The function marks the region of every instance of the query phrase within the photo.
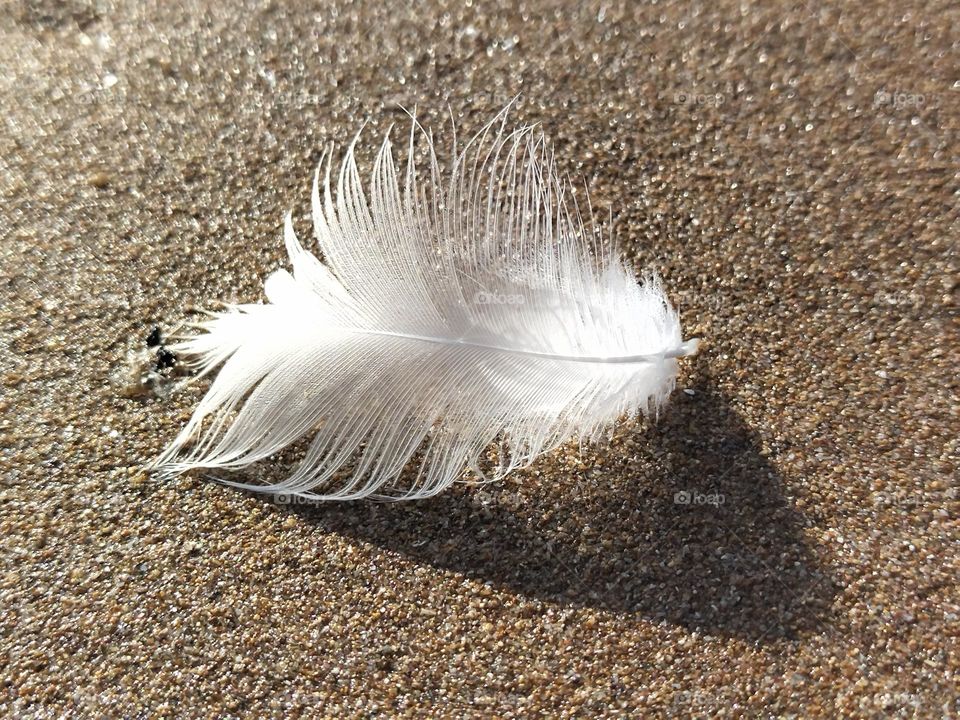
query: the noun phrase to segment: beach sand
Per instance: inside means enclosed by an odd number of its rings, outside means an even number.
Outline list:
[[[54,3],[11,3],[0,19],[0,235],[0,543],[0,712],[9,717],[886,717],[957,717],[958,705],[957,299],[958,164],[957,5],[949,2],[805,3],[527,3],[508,10],[485,4],[301,3]],[[205,385],[167,396],[165,383],[140,388],[147,337],[156,325],[166,336],[198,307],[262,300],[263,277],[285,263],[280,224],[288,208],[308,238],[311,173],[326,143],[345,144],[366,120],[369,142],[414,106],[443,146],[452,113],[462,134],[477,128],[519,92],[515,118],[544,125],[563,172],[588,186],[597,217],[613,217],[616,243],[638,270],[658,269],[690,335],[705,338],[659,423],[622,423],[611,441],[581,450],[574,443],[497,485],[457,487],[433,500],[404,504],[292,505],[235,491],[195,476],[165,482],[141,470],[182,428]]]

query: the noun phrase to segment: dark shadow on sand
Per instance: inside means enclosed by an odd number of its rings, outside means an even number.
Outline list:
[[[289,510],[331,532],[363,540],[437,567],[451,569],[535,599],[637,614],[711,634],[730,635],[756,641],[790,638],[824,629],[835,586],[802,537],[804,518],[784,495],[783,481],[761,453],[757,439],[706,379],[693,387],[693,397],[679,392],[659,424],[620,434],[620,444],[604,453],[606,465],[595,478],[588,469],[577,482],[550,485],[532,476],[524,477],[519,501],[517,484],[458,487],[429,500],[404,503],[355,502],[288,506]]]

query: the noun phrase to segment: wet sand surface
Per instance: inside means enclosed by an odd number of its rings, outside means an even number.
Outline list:
[[[0,473],[0,709],[10,717],[757,717],[953,717],[958,708],[957,334],[958,126],[956,3],[741,3],[527,3],[506,10],[480,4],[302,3],[11,3],[0,19],[0,192]],[[587,182],[597,216],[614,218],[617,243],[637,269],[658,268],[690,334],[706,339],[659,424],[621,424],[612,441],[581,451],[573,444],[498,485],[467,487],[419,503],[295,506],[241,493],[193,476],[166,483],[141,471],[184,424],[204,385],[173,395],[138,385],[147,338],[155,325],[166,335],[200,306],[262,299],[262,278],[285,261],[279,228],[288,207],[306,238],[310,180],[325,143],[347,143],[365,120],[372,139],[414,106],[442,143],[450,112],[462,134],[476,129],[518,92],[517,119],[541,123],[556,147],[560,170]]]

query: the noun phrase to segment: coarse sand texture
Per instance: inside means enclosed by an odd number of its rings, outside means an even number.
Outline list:
[[[23,0],[0,11],[0,714],[14,718],[629,717],[939,718],[960,716],[958,549],[958,143],[957,4],[949,2],[532,2],[506,6],[483,2],[99,2]],[[324,147],[343,147],[365,121],[371,139],[409,122],[399,107],[414,109],[442,145],[452,115],[462,139],[518,95],[516,118],[540,124],[555,146],[558,171],[589,193],[596,218],[613,224],[614,242],[631,270],[656,269],[689,337],[703,337],[699,355],[682,361],[677,388],[659,422],[620,422],[610,439],[593,445],[568,444],[493,485],[458,485],[418,502],[309,505],[235,491],[192,473],[167,481],[142,470],[185,424],[209,381],[170,392],[189,372],[168,347],[176,327],[217,301],[261,302],[265,276],[287,263],[280,233],[288,208],[302,240],[311,238],[308,188]]]

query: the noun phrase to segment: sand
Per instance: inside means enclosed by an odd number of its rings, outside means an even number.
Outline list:
[[[957,5],[949,2],[763,3],[527,3],[505,11],[488,4],[299,3],[52,3],[12,3],[1,16],[0,234],[0,448],[0,712],[9,717],[956,717],[958,705],[957,299],[958,164]],[[588,184],[598,216],[613,215],[617,243],[637,269],[658,268],[689,332],[705,339],[659,425],[624,423],[611,441],[581,452],[573,444],[496,486],[461,487],[422,503],[295,506],[236,492],[194,476],[163,482],[140,470],[179,431],[204,387],[166,397],[164,383],[141,389],[137,362],[155,325],[166,335],[198,306],[262,299],[262,278],[284,262],[279,227],[289,207],[306,235],[310,174],[326,142],[347,142],[363,121],[379,133],[414,106],[442,141],[449,108],[465,134],[519,93],[516,117],[541,123],[556,145],[560,169]]]

